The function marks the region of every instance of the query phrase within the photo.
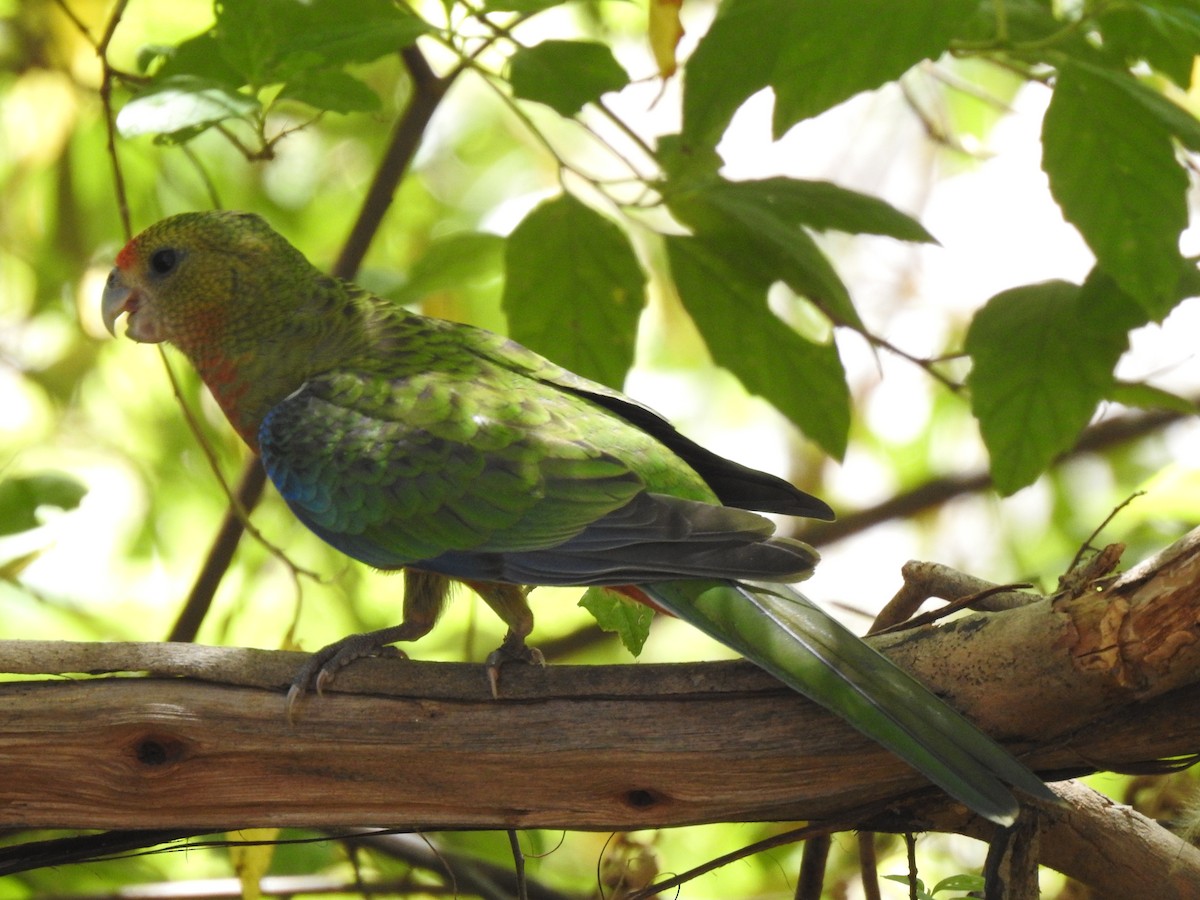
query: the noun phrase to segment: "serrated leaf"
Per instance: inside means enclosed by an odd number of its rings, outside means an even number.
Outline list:
[[[317,109],[340,113],[371,111],[379,108],[380,100],[377,94],[363,82],[341,70],[333,69],[316,69],[303,72],[289,79],[278,95],[280,99],[288,99],[304,103]]]
[[[1146,409],[1164,409],[1187,415],[1193,415],[1200,411],[1194,402],[1171,392],[1144,383],[1118,382],[1114,383],[1106,398],[1131,407]]]
[[[125,138],[149,134],[173,134],[193,129],[200,129],[231,118],[248,118],[261,109],[257,100],[232,90],[227,86],[191,76],[180,75],[156,84],[152,90],[138,95],[125,105],[116,116],[116,127]]]
[[[1113,367],[1128,345],[1129,302],[1109,283],[1098,282],[1087,291],[1063,280],[1019,287],[995,295],[975,316],[966,336],[965,349],[974,362],[968,379],[973,409],[990,456],[993,481],[1001,495],[1008,495],[1033,482],[1063,452],[1071,447],[1093,414],[1098,403],[1114,389]]]
[[[592,587],[587,590],[578,604],[592,615],[601,629],[610,633],[616,633],[625,647],[635,657],[639,656],[648,637],[654,613],[649,607],[629,600],[604,587]]]
[[[317,0],[311,3],[296,3],[292,4],[300,9],[285,21],[286,29],[280,48],[288,54],[316,53],[326,66],[369,62],[400,50],[431,30],[429,25],[403,5],[384,0]]]
[[[36,512],[43,507],[53,507],[65,510],[76,509],[86,492],[86,488],[77,480],[67,475],[56,473],[44,473],[35,475],[12,477],[0,481],[0,535],[9,535],[33,529],[42,524]]]
[[[832,230],[853,234],[874,234],[917,243],[937,243],[931,234],[917,221],[881,199],[842,187],[829,182],[776,177],[761,180],[717,182],[708,191],[731,203],[753,205],[772,210],[782,219],[799,223],[818,231]]]
[[[844,371],[835,345],[810,342],[772,313],[767,304],[765,285],[729,262],[729,258],[743,254],[743,249],[725,242],[714,244],[703,238],[668,236],[666,244],[670,268],[681,299],[702,334],[715,362],[734,373],[748,390],[767,399],[832,456],[841,459],[846,448],[850,418],[850,399]]]
[[[645,302],[645,277],[628,239],[621,229],[570,195],[562,195],[539,206],[520,223],[507,240],[505,259],[507,272],[502,304],[509,321],[510,337],[583,376],[619,389],[633,361],[637,322]]]
[[[812,214],[811,208],[799,209],[801,204],[780,202],[780,192],[766,182],[733,182],[712,178],[680,194],[667,197],[669,207],[680,220],[708,239],[742,246],[742,252],[727,257],[732,265],[744,267],[750,280],[759,279],[765,288],[778,279],[815,302],[838,322],[863,327],[848,291],[835,269],[813,239],[800,225],[802,213]]]
[[[544,103],[565,116],[571,116],[580,111],[585,104],[599,99],[603,94],[620,90],[629,83],[628,75],[616,60],[608,47],[595,42],[581,41],[546,40],[532,47],[519,49],[510,60],[510,81],[514,95],[519,98]]]
[[[1179,235],[1187,223],[1187,175],[1176,160],[1170,132],[1161,119],[1132,93],[1133,76],[1119,76],[1130,82],[1130,90],[1073,63],[1061,69],[1043,125],[1043,167],[1049,179],[1051,191],[1067,219],[1078,228],[1104,270],[1153,317],[1160,320],[1176,304],[1176,290],[1184,264],[1179,251]]]
[[[309,68],[327,68],[370,61],[405,47],[430,28],[410,11],[387,0],[312,0],[303,3],[295,0],[223,0],[217,6],[217,19],[212,31],[224,62],[240,73],[244,83],[256,88],[290,80]]]
[[[776,94],[773,129],[777,138],[797,122],[831,108],[854,95],[892,81],[921,60],[941,55],[959,28],[964,27],[976,8],[970,0],[912,0],[899,4],[885,0],[844,0],[835,4],[820,0],[726,0],[687,65],[683,111],[683,135],[688,144],[715,146],[736,109],[751,95],[769,86]]]

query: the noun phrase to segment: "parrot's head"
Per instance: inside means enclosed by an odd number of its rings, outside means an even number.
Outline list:
[[[254,447],[259,424],[267,409],[298,387],[311,372],[327,368],[343,352],[355,324],[350,315],[329,315],[345,292],[339,282],[324,275],[257,215],[234,212],[183,213],[160,221],[132,239],[118,254],[102,295],[102,320],[114,335],[117,318],[126,315],[126,335],[142,343],[171,342],[188,356],[241,435]]]
[[[117,318],[126,314],[126,336],[143,343],[172,342],[190,354],[198,348],[218,345],[261,322],[286,321],[288,311],[282,305],[295,295],[296,279],[311,278],[314,270],[299,252],[257,215],[238,212],[211,211],[179,214],[160,221],[130,240],[118,254],[105,286],[102,303],[103,322],[113,335]]]

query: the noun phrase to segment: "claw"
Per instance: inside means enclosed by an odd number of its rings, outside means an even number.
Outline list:
[[[407,658],[406,653],[388,644],[394,639],[395,628],[379,631],[352,635],[330,644],[313,654],[297,673],[288,689],[285,701],[288,721],[294,724],[296,711],[302,698],[313,688],[319,697],[332,683],[340,670],[356,660],[367,657]]]
[[[517,636],[510,632],[506,637],[502,645],[490,654],[485,661],[485,670],[493,699],[499,699],[499,683],[501,667],[507,663],[518,662],[545,667],[546,661],[541,651],[525,644],[523,636]]]

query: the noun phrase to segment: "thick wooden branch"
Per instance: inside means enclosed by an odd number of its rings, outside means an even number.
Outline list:
[[[284,717],[283,691],[303,657],[293,653],[171,645],[0,642],[0,670],[17,673],[152,672],[148,677],[30,680],[0,684],[0,770],[20,776],[0,779],[0,827],[227,829],[250,825],[628,829],[719,821],[837,819],[860,825],[914,827],[954,812],[917,773],[828,714],[746,663],[505,669],[501,700],[492,700],[480,665],[365,659],[340,675],[333,692],[305,700],[294,723]],[[1041,600],[1001,613],[968,616],[947,625],[871,639],[1049,778],[1196,752],[1200,745],[1200,531],[1102,589],[1094,585],[1077,597]],[[1048,811],[1049,829],[1065,815]]]

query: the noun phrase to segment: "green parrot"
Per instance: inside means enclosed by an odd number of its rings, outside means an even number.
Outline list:
[[[832,519],[828,505],[773,476],[721,458],[686,438],[650,409],[611,389],[577,376],[504,337],[470,326],[424,317],[321,272],[258,216],[235,212],[199,212],[165,218],[133,239],[120,251],[103,293],[102,314],[110,333],[124,313],[128,337],[143,343],[171,342],[188,357],[297,518],[335,549],[381,570],[405,570],[403,621],[398,626],[345,638],[314,654],[293,683],[288,703],[314,685],[319,689],[341,666],[398,641],[413,641],[431,630],[453,581],[465,582],[490,605],[510,629],[501,648],[488,659],[491,673],[506,659],[541,660],[524,642],[534,624],[525,591],[535,585],[603,586],[680,618],[735,650],[894,752],[967,807],[999,824],[1012,824],[1019,805],[1007,786],[1052,803],[1055,797],[1034,774],[932,693],[788,585],[809,576],[818,554],[802,542],[774,535],[774,525],[759,512]]]

